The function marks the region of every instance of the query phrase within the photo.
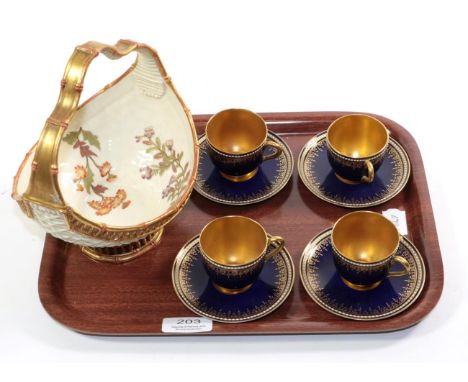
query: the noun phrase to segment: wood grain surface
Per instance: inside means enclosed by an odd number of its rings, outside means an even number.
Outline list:
[[[234,334],[289,334],[379,332],[403,329],[416,324],[428,314],[437,303],[443,289],[443,267],[432,208],[422,159],[416,143],[410,134],[398,124],[384,117],[377,116],[389,129],[392,135],[408,152],[412,167],[412,174],[406,187],[398,196],[384,204],[368,209],[380,212],[389,208],[406,209],[409,234],[408,238],[413,241],[423,256],[427,272],[424,290],[415,304],[398,316],[378,321],[353,321],[338,317],[324,310],[311,300],[301,284],[297,268],[304,247],[319,232],[332,225],[335,220],[351,210],[329,204],[317,198],[302,184],[297,171],[297,157],[304,144],[317,133],[325,130],[333,120],[347,113],[339,112],[298,112],[294,113],[262,113],[271,130],[281,135],[293,152],[295,163],[294,173],[288,185],[273,198],[255,205],[243,206],[220,205],[205,199],[194,191],[186,207],[166,228],[161,244],[137,260],[121,265],[95,263],[81,253],[80,248],[47,235],[45,242],[39,277],[39,295],[44,308],[55,320],[72,329],[83,333],[107,335],[165,335],[161,331],[162,319],[166,317],[195,316],[178,299],[173,289],[171,278],[172,263],[179,249],[191,238],[200,232],[201,228],[213,218],[229,214],[242,214],[259,221],[271,234],[284,236],[296,268],[296,278],[293,290],[283,305],[270,315],[256,321],[238,324],[214,323],[212,332],[195,335]],[[198,132],[202,134],[209,115],[194,116]]]

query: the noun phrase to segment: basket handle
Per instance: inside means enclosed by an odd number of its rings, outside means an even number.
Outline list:
[[[56,105],[52,113],[46,122],[39,139],[31,169],[31,174],[28,187],[22,198],[52,209],[63,211],[66,207],[58,185],[58,153],[61,140],[67,128],[69,122],[79,108],[79,102],[87,70],[92,61],[101,53],[113,60],[123,57],[134,51],[138,52],[136,61],[132,66],[134,75],[144,80],[139,82],[149,84],[149,86],[143,86],[141,90],[149,96],[158,97],[163,95],[167,84],[170,80],[156,52],[149,46],[128,40],[119,40],[114,46],[92,41],[76,47],[67,64],[61,84],[61,91]],[[108,84],[104,89],[112,85]],[[123,75],[128,75],[128,71]]]

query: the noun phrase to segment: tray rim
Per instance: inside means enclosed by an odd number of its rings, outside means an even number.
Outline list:
[[[403,319],[399,320],[395,317],[384,320],[371,322],[375,323],[392,320],[393,325],[391,327],[368,329],[351,328],[354,321],[349,320],[349,330],[292,330],[289,326],[286,331],[280,332],[272,330],[237,330],[236,332],[224,331],[184,334],[182,336],[255,335],[347,334],[392,332],[402,330],[416,325],[432,311],[437,304],[443,291],[444,277],[443,264],[429,191],[424,166],[419,148],[413,136],[402,126],[390,119],[373,113],[363,113],[376,117],[386,124],[391,125],[391,130],[397,130],[399,135],[407,142],[404,147],[410,157],[413,169],[418,167],[417,180],[411,181],[416,175],[413,171],[406,187],[410,187],[414,183],[421,185],[417,189],[419,199],[424,206],[424,214],[418,217],[420,221],[420,225],[425,227],[424,232],[424,247],[431,249],[430,261],[435,263],[432,267],[438,266],[438,277],[432,277],[428,263],[427,254],[422,254],[428,272],[422,294],[417,301],[422,300],[420,305],[410,321]],[[38,290],[41,303],[50,316],[58,322],[72,330],[85,334],[94,335],[117,336],[181,336],[181,334],[174,334],[158,332],[121,332],[90,330],[85,326],[71,322],[68,317],[64,318],[57,306],[47,301],[47,295],[48,291],[43,282],[47,269],[44,261],[48,245],[56,240],[66,246],[71,245],[60,241],[47,234],[44,247],[38,280]],[[297,128],[302,124],[323,123],[346,114],[357,113],[355,112],[277,112],[259,113],[273,129],[276,122],[282,124],[282,130],[278,135],[310,135],[312,132],[298,133]],[[212,114],[193,115],[196,125],[206,122]],[[419,248],[418,243],[414,244]]]

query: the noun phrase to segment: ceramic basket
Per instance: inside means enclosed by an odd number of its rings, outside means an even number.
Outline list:
[[[121,39],[115,46],[92,42],[77,46],[66,67],[58,101],[42,132],[38,142],[26,156],[14,179],[13,196],[25,214],[36,221],[50,234],[65,241],[83,246],[83,251],[96,260],[116,262],[126,261],[140,255],[160,240],[164,226],[174,218],[187,202],[193,187],[198,163],[198,144],[191,114],[176,91],[156,52],[149,46]],[[132,52],[138,53],[136,61],[124,74],[81,105],[79,101],[86,72],[92,60],[101,53],[114,61]]]

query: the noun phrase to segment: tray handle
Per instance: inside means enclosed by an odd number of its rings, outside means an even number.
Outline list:
[[[137,51],[137,58],[134,64],[124,75],[132,71],[142,85],[141,88],[143,92],[152,97],[159,98],[165,93],[166,84],[171,82],[156,52],[149,46],[129,40],[120,40],[114,45],[109,45],[93,41],[80,45],[76,47],[67,64],[61,84],[61,89],[57,103],[52,113],[46,122],[39,139],[31,169],[31,174],[28,187],[22,199],[56,210],[64,211],[66,206],[58,185],[58,153],[61,140],[67,128],[69,122],[79,107],[79,102],[87,70],[92,61],[101,53],[113,60],[118,59],[134,51]],[[113,85],[117,81],[105,86],[103,90]]]

